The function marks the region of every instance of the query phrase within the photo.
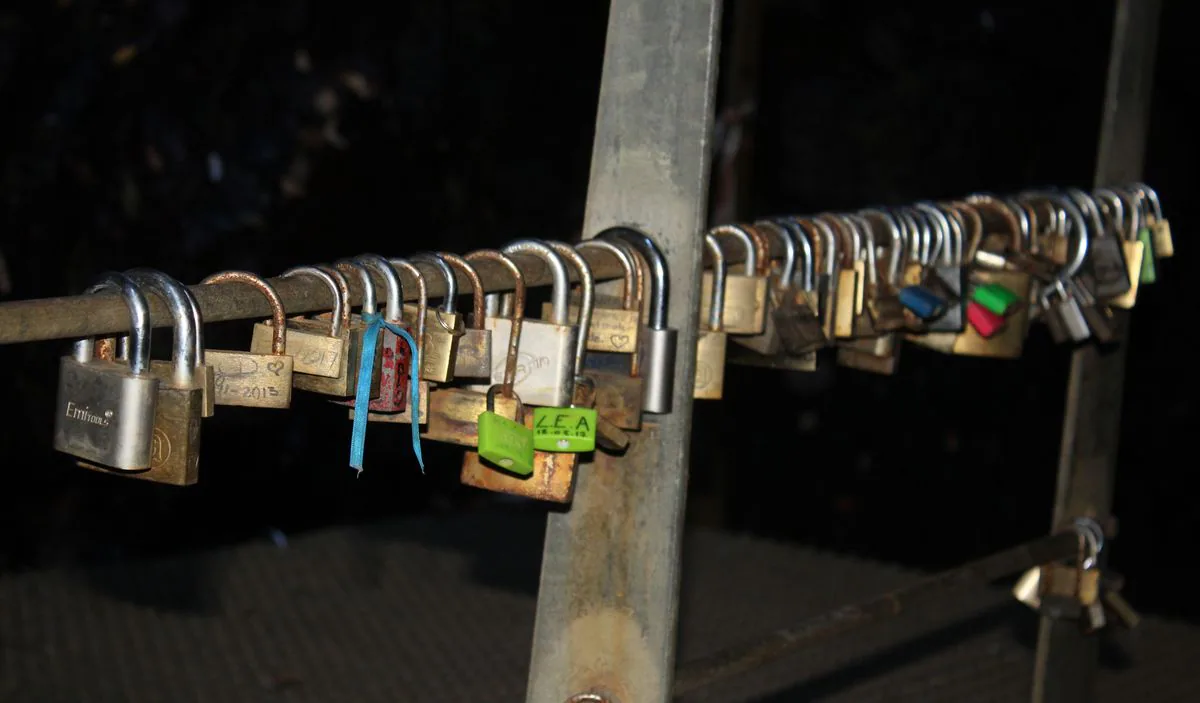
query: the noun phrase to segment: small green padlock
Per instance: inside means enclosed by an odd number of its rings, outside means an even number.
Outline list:
[[[1156,282],[1156,256],[1155,252],[1153,231],[1148,227],[1143,227],[1138,230],[1138,239],[1143,242],[1144,252],[1142,259],[1142,265],[1140,281],[1141,284],[1151,284]]]
[[[511,420],[494,412],[495,394],[500,385],[494,385],[487,391],[485,411],[478,416],[478,454],[484,460],[514,474],[528,476],[533,473],[534,463],[534,432],[523,424],[524,409],[518,397],[517,402],[517,421]]]
[[[1002,316],[1007,315],[1019,300],[1017,295],[1002,285],[991,283],[977,286],[973,289],[972,299],[981,306],[994,314]]]
[[[594,408],[581,406],[578,402],[581,394],[577,393],[572,407],[539,407],[534,409],[534,448],[540,451],[553,452],[582,453],[595,451],[598,416]],[[583,377],[576,377],[577,391],[582,383],[592,384],[591,379]]]

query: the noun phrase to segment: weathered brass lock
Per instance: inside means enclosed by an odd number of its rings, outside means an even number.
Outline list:
[[[758,250],[750,233],[740,225],[721,225],[708,231],[719,239],[725,237],[734,239],[742,248],[744,253],[743,270],[740,274],[727,272],[725,298],[724,321],[726,332],[731,335],[757,335],[762,333],[765,327],[768,283],[767,277],[759,274]],[[707,305],[711,297],[712,273],[706,271],[701,278],[700,319],[706,319],[708,315]]]
[[[490,378],[492,353],[491,348],[491,331],[485,327],[485,290],[479,274],[467,259],[448,252],[439,252],[442,259],[453,269],[464,276],[472,286],[472,312],[469,326],[464,329],[458,339],[454,362],[453,377],[458,378]]]
[[[358,259],[352,258],[335,261],[335,269],[347,276],[352,275],[357,276],[362,292],[361,314],[352,314],[348,328],[351,337],[355,339],[355,346],[361,350],[368,326],[364,316],[377,314],[377,298],[373,279],[367,265]],[[374,362],[371,366],[372,376],[369,396],[373,401],[379,397],[382,374],[382,366],[378,361],[382,354],[384,335],[377,335],[375,349],[373,350]],[[348,361],[355,369],[356,382],[361,356],[356,356]],[[357,382],[351,386],[350,395],[355,396],[357,388]]]
[[[618,259],[624,270],[623,291],[619,306],[614,307],[602,306],[597,298],[592,314],[591,326],[586,339],[587,351],[635,355],[639,340],[639,331],[641,327],[640,295],[635,297],[635,287],[640,279],[637,267],[628,252],[607,241],[593,239],[582,242],[575,247],[580,251],[602,250]],[[580,301],[573,294],[569,311],[569,316],[578,318]],[[542,307],[542,319],[550,319],[553,313],[553,305],[547,301]]]
[[[820,297],[815,282],[816,250],[814,237],[801,221],[784,219],[778,223],[795,244],[798,256],[798,265],[793,286],[794,310],[789,311],[792,318],[788,324],[780,326],[782,351],[789,356],[803,362],[807,367],[801,370],[815,370],[816,360],[815,352],[828,344],[820,314]]]
[[[1154,255],[1159,258],[1170,258],[1174,256],[1173,240],[1169,222],[1164,216],[1160,201],[1156,191],[1143,183],[1130,184],[1129,188],[1143,200],[1149,204],[1149,212],[1145,214],[1143,224],[1151,230]]]
[[[1089,239],[1088,254],[1083,264],[1081,273],[1087,276],[1090,290],[1101,299],[1113,298],[1128,292],[1131,286],[1128,267],[1120,237],[1115,231],[1111,232],[1105,227],[1096,200],[1089,194],[1077,188],[1067,188],[1065,193],[1086,220],[1088,233],[1085,237]]]
[[[426,312],[424,351],[421,367],[422,378],[428,381],[443,383],[454,379],[455,360],[460,339],[464,332],[463,322],[456,311],[457,291],[457,280],[448,263],[438,254],[430,252],[413,255],[410,260],[414,265],[425,264],[438,270],[445,282],[446,292],[439,307]],[[409,304],[406,308],[406,315],[416,315],[416,309]]]
[[[1142,225],[1139,206],[1131,200],[1137,197],[1123,192],[1119,193],[1111,189],[1097,189],[1094,194],[1107,205],[1111,233],[1122,245],[1127,266],[1127,275],[1130,285],[1125,293],[1111,297],[1107,302],[1112,306],[1124,309],[1130,309],[1135,305],[1140,284],[1144,258],[1146,254],[1144,242],[1137,238]],[[1125,212],[1129,212],[1129,221],[1125,219]]]
[[[837,235],[827,222],[810,218],[798,218],[793,220],[807,232],[815,231],[820,237],[813,237],[811,242],[814,247],[814,267],[820,272],[816,276],[816,287],[818,298],[818,314],[821,320],[823,334],[829,343],[835,339],[837,308],[840,252]]]
[[[792,321],[790,312],[795,305],[793,286],[796,263],[795,243],[779,224],[769,221],[759,221],[747,229],[755,243],[758,256],[763,265],[761,272],[768,273],[768,282],[763,331],[758,335],[734,336],[732,342],[763,355],[776,355],[782,350],[779,326],[781,322],[786,325]],[[777,274],[770,273],[769,245],[768,237],[774,237],[783,244],[784,254],[781,267]]]
[[[616,351],[596,351],[595,346],[610,348],[618,345],[596,343],[596,334],[588,330],[588,353],[585,360],[586,373],[595,381],[596,391],[595,407],[601,415],[619,428],[633,430],[640,429],[644,394],[644,380],[642,376],[639,349],[640,343],[641,313],[644,286],[641,257],[627,242],[589,239],[576,246],[579,251],[604,251],[619,261],[624,271],[622,294],[619,309],[594,307],[591,326],[596,327],[597,320],[607,316],[609,329],[624,328],[634,341],[628,352]]]
[[[708,232],[704,236],[706,250],[709,256],[713,271],[706,329],[701,330],[698,336],[693,399],[722,399],[727,339],[722,322],[726,269],[724,256],[715,236]]]
[[[287,322],[286,344],[294,360],[293,384],[296,389],[344,398],[354,396],[357,378],[361,336],[350,333],[349,287],[345,278],[337,269],[321,266],[302,266],[285,271],[280,277],[311,276],[325,282],[334,296],[334,306],[327,319],[290,318]],[[251,350],[257,353],[266,353],[270,349],[273,333],[270,325],[261,323],[255,326]]]
[[[155,413],[150,468],[145,471],[126,474],[131,477],[177,486],[191,485],[197,482],[204,394],[202,378],[198,378],[197,339],[201,332],[195,324],[192,304],[185,286],[161,272],[140,270],[130,276],[140,287],[159,296],[169,305],[175,325],[171,363],[168,370],[151,372],[159,377],[158,398]]]
[[[427,287],[422,274],[417,267],[408,261],[401,259],[392,259],[387,262],[393,270],[407,272],[412,278],[416,287],[418,301],[411,316],[406,321],[406,329],[412,330],[412,335],[416,343],[416,356],[410,359],[410,364],[420,364],[428,336],[424,332],[429,319],[427,315]],[[399,412],[376,412],[368,410],[368,421],[401,424],[412,424],[415,417],[418,424],[426,424],[429,419],[429,407],[430,385],[428,381],[418,380],[417,404],[414,408],[411,396],[411,376],[409,376],[408,399],[403,410]],[[348,417],[353,421],[356,412],[352,408]],[[406,317],[402,310],[401,318]]]
[[[207,350],[206,361],[215,371],[215,404],[262,408],[285,409],[290,406],[294,368],[294,359],[286,351],[286,315],[282,302],[273,286],[255,274],[242,271],[227,271],[207,277],[201,284],[238,283],[252,286],[263,294],[272,307],[272,336],[270,353],[262,354],[251,351],[235,351]]]
[[[77,341],[72,354],[61,359],[53,441],[55,449],[96,465],[123,471],[140,471],[150,468],[159,381],[150,371],[150,334],[148,305],[137,285],[124,274],[107,273],[84,294],[119,291],[130,312],[128,363],[94,358],[94,341],[89,338]]]
[[[464,446],[478,446],[478,423],[480,415],[488,410],[487,391],[482,392],[468,388],[444,387],[430,391],[429,419],[424,437],[434,440]],[[492,261],[507,269],[514,279],[514,296],[513,317],[510,325],[511,333],[507,339],[506,358],[499,396],[494,394],[492,412],[510,420],[524,421],[518,413],[521,407],[520,398],[512,391],[518,367],[520,342],[525,301],[525,288],[523,274],[513,261],[502,253],[494,250],[478,250],[465,257],[470,261]]]

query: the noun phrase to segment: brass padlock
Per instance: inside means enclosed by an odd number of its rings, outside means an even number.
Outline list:
[[[422,378],[428,381],[443,383],[454,379],[455,360],[459,341],[464,332],[463,322],[456,311],[457,291],[457,279],[449,265],[438,253],[426,252],[409,257],[414,265],[426,264],[436,269],[444,279],[446,292],[439,307],[426,312],[424,351],[421,367]],[[415,307],[408,305],[405,313],[411,316],[416,314]]]
[[[196,338],[199,333],[185,286],[161,272],[142,270],[130,276],[144,290],[160,296],[170,307],[175,326],[171,362],[169,368],[151,371],[160,379],[152,442],[150,468],[145,471],[126,474],[131,477],[177,486],[191,485],[197,482],[203,407],[203,379],[199,377],[196,356]]]
[[[61,359],[53,441],[54,448],[95,465],[121,471],[143,471],[151,466],[155,415],[160,381],[150,371],[150,334],[148,305],[137,285],[125,274],[107,273],[94,285],[85,291],[85,295],[114,291],[120,292],[130,312],[128,364],[105,358],[94,359],[94,341],[88,338],[77,341],[72,354]]]
[[[786,324],[791,320],[787,313],[795,303],[792,289],[796,263],[796,252],[794,240],[778,224],[768,221],[760,221],[746,229],[754,241],[760,263],[760,273],[767,275],[768,281],[763,330],[759,335],[734,336],[732,342],[763,355],[776,355],[782,350],[779,326],[780,322]],[[768,236],[772,236],[782,243],[784,254],[779,272],[772,274]]]
[[[589,329],[587,333],[588,344],[585,362],[586,373],[595,381],[596,391],[595,406],[599,414],[619,428],[633,430],[640,429],[645,390],[640,361],[640,344],[641,312],[644,287],[639,253],[625,242],[600,239],[589,239],[576,246],[579,251],[604,251],[618,260],[625,272],[619,309],[594,307],[590,325],[595,328],[597,321],[607,317],[608,330],[624,330],[619,334],[629,336],[633,341],[632,345],[598,342],[596,333]],[[543,317],[552,312],[547,305],[543,307]],[[618,347],[628,347],[628,351],[614,351]]]
[[[294,361],[293,387],[297,389],[340,397],[353,396],[357,377],[359,348],[355,337],[349,333],[350,316],[348,283],[341,273],[328,267],[302,266],[284,272],[280,278],[300,276],[314,277],[326,284],[333,296],[333,309],[328,319],[289,318],[286,324],[286,346]],[[261,354],[270,353],[274,337],[273,322],[263,322],[255,325],[250,351]]]
[[[1064,192],[1085,220],[1087,229],[1086,237],[1089,241],[1087,255],[1082,265],[1081,273],[1087,277],[1089,289],[1099,298],[1106,300],[1127,293],[1132,286],[1121,240],[1116,231],[1111,231],[1104,225],[1097,202],[1093,196],[1077,188],[1068,188]]]
[[[841,255],[834,292],[837,299],[835,304],[834,337],[841,339],[851,339],[856,333],[855,324],[861,307],[858,301],[862,300],[865,283],[861,278],[866,269],[859,263],[860,243],[849,227],[840,222],[823,217],[818,219],[832,225],[839,235]]]
[[[202,328],[203,323],[198,303],[190,290],[170,277],[165,278],[179,285],[178,294],[185,300],[194,328],[198,331],[194,337],[194,351],[195,363],[194,374],[197,384],[201,391],[201,417],[211,417],[215,410],[215,371],[205,360],[205,350],[203,345]],[[160,271],[144,268],[137,268],[125,272],[138,284],[144,283],[151,278],[165,276]],[[161,377],[172,373],[170,362],[163,360],[151,360],[151,370]]]
[[[618,260],[624,271],[622,295],[619,307],[601,306],[597,300],[592,311],[591,324],[586,340],[587,351],[622,354],[631,356],[636,354],[641,324],[641,295],[635,296],[635,287],[640,284],[640,272],[628,251],[609,241],[590,239],[575,246],[580,251],[604,251]],[[571,317],[579,317],[579,303],[573,297],[569,312]],[[552,304],[548,302],[542,306],[542,319],[549,319],[552,314]]]
[[[1106,302],[1114,307],[1130,309],[1135,305],[1140,284],[1145,253],[1144,244],[1138,237],[1138,233],[1143,224],[1140,217],[1139,207],[1134,203],[1127,200],[1130,196],[1126,193],[1104,188],[1095,190],[1095,194],[1107,207],[1112,235],[1116,237],[1123,247],[1130,287],[1125,293],[1109,298]],[[1127,210],[1129,214],[1129,220],[1124,219]]]
[[[236,282],[252,286],[262,293],[272,308],[272,340],[270,354],[243,351],[207,350],[206,363],[213,368],[215,375],[215,403],[223,405],[264,408],[285,409],[290,406],[294,368],[294,359],[286,351],[286,315],[282,302],[273,286],[255,274],[242,271],[227,271],[206,277],[201,284],[214,284]]]
[[[722,225],[711,229],[709,233],[715,236],[732,238],[743,248],[744,256],[742,272],[734,273],[727,271],[725,297],[724,324],[728,335],[760,335],[765,327],[768,278],[759,274],[760,270],[757,249],[750,233],[740,225]],[[708,316],[707,304],[711,299],[712,273],[706,271],[702,276],[701,284],[700,317],[705,320]]]
[[[840,255],[837,236],[828,223],[810,218],[796,218],[794,221],[808,232],[816,231],[820,236],[812,238],[814,249],[814,267],[820,272],[816,277],[816,289],[819,300],[818,306],[823,332],[827,341],[832,342],[835,338],[837,310],[837,286],[839,278],[839,267]]]
[[[469,326],[465,327],[459,337],[454,358],[453,377],[458,378],[490,378],[491,364],[491,331],[485,327],[485,289],[478,273],[468,260],[450,252],[438,253],[450,267],[465,277],[472,287],[472,312]]]
[[[406,321],[416,344],[415,354],[410,358],[410,364],[421,365],[427,338],[425,328],[429,319],[427,315],[427,287],[422,274],[416,266],[403,259],[392,259],[387,262],[394,270],[406,272],[412,278],[417,292],[417,302],[411,315]],[[429,419],[429,407],[430,385],[427,380],[418,380],[417,401],[415,408],[411,396],[411,375],[410,377],[409,398],[402,412],[375,412],[368,410],[368,421],[399,424],[412,424],[415,417],[418,424],[426,424]],[[356,411],[352,408],[348,417],[353,421]]]
[[[724,255],[714,235],[708,232],[704,236],[706,250],[709,256],[713,272],[712,277],[713,284],[710,288],[710,299],[708,309],[707,328],[700,331],[698,335],[693,399],[722,399],[727,337],[723,329],[722,314],[724,307],[724,298],[726,269]]]
[[[344,274],[357,276],[362,293],[361,314],[352,314],[348,328],[350,336],[356,340],[356,345],[361,351],[368,325],[364,316],[378,314],[375,286],[368,265],[356,258],[336,260],[335,269]],[[378,398],[382,376],[382,364],[378,363],[382,354],[384,335],[377,335],[375,349],[370,351],[374,356],[374,362],[371,366],[372,375],[369,398],[373,400]],[[361,363],[361,356],[356,356],[349,361],[356,370],[355,374],[357,382],[357,369]],[[351,387],[350,396],[356,395],[357,383]]]
[[[828,344],[820,314],[820,298],[816,285],[815,267],[816,263],[816,237],[798,220],[782,219],[779,223],[797,246],[797,271],[792,287],[794,307],[791,321],[786,327],[780,326],[782,351],[789,356],[812,366],[802,370],[815,370],[816,357],[815,352]]]
[[[1142,183],[1135,183],[1129,187],[1150,205],[1150,210],[1144,217],[1144,225],[1150,228],[1152,235],[1152,247],[1157,258],[1170,258],[1174,256],[1173,239],[1169,222],[1164,216],[1160,201],[1157,192],[1152,188]]]

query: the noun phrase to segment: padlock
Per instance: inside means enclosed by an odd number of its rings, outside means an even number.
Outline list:
[[[127,474],[132,477],[177,486],[193,485],[197,481],[203,407],[204,380],[198,377],[196,354],[196,327],[191,304],[182,284],[161,272],[145,270],[129,275],[143,290],[160,296],[169,305],[175,325],[170,367],[151,371],[159,378],[158,397],[155,413],[150,468],[146,471]]]
[[[435,308],[427,309],[425,326],[424,355],[421,368],[421,378],[428,381],[443,383],[454,379],[455,359],[459,342],[465,331],[462,319],[456,311],[456,304],[458,292],[456,278],[448,263],[437,253],[425,252],[408,257],[414,265],[424,264],[437,270],[445,282],[446,292],[442,299],[441,305]],[[416,313],[415,306],[405,304],[405,314],[411,319]]]
[[[1002,330],[1006,323],[1005,318],[984,307],[973,298],[968,304],[967,315],[968,321],[972,329],[984,339],[990,339]]]
[[[989,283],[973,287],[971,294],[971,300],[992,313],[1002,317],[1007,315],[1014,307],[1023,303],[1017,295],[999,284]]]
[[[478,446],[478,421],[481,414],[488,409],[486,396],[491,387],[483,391],[460,387],[439,387],[429,392],[429,418],[426,432],[421,436],[434,440],[464,446]],[[506,269],[514,278],[514,303],[509,335],[505,349],[506,360],[501,381],[501,395],[492,400],[493,406],[489,411],[523,423],[523,415],[518,415],[519,398],[511,390],[518,370],[519,350],[525,302],[525,288],[523,274],[513,261],[502,253],[494,250],[478,250],[467,255],[466,260],[471,262],[492,261]]]
[[[286,346],[294,360],[293,386],[297,389],[343,398],[354,395],[358,372],[361,336],[350,333],[349,287],[342,273],[330,267],[316,266],[302,266],[285,271],[280,277],[313,276],[326,283],[334,296],[334,306],[327,319],[315,318],[290,318],[287,322]],[[269,353],[273,336],[272,325],[260,323],[255,326],[251,349],[255,353]]]
[[[607,315],[609,329],[636,340],[640,340],[641,314],[644,284],[641,274],[642,265],[640,256],[628,243],[589,238],[575,247],[580,251],[604,251],[620,261],[625,274],[620,309],[594,307],[591,321],[592,330],[587,331],[588,351],[585,362],[586,371],[595,383],[596,393],[595,406],[602,417],[622,429],[637,430],[641,428],[641,416],[644,397],[644,386],[637,342],[629,353],[618,351],[597,351],[595,347],[604,346],[608,349],[628,347],[624,343],[603,345],[596,342],[596,322]],[[553,312],[547,307],[543,307],[543,317]]]
[[[1082,238],[1090,240],[1082,272],[1087,275],[1092,292],[1101,299],[1109,299],[1128,292],[1131,286],[1123,247],[1116,232],[1109,232],[1102,220],[1098,205],[1091,195],[1079,189],[1070,188],[1065,190],[1066,195],[1080,211],[1085,220],[1086,231]],[[1077,240],[1081,235],[1075,234]]]
[[[1147,226],[1151,229],[1154,255],[1158,258],[1170,258],[1174,256],[1174,246],[1169,221],[1164,217],[1159,197],[1154,189],[1142,183],[1131,184],[1130,189],[1139,194],[1149,205],[1149,211],[1144,218]]]
[[[860,243],[850,228],[841,223],[818,218],[818,221],[824,221],[834,227],[838,234],[841,253],[837,276],[833,291],[836,296],[834,328],[834,337],[841,339],[849,339],[855,335],[855,324],[859,308],[858,301],[861,297],[865,282],[856,266],[858,260]]]
[[[765,327],[768,284],[768,278],[761,273],[755,244],[749,232],[739,225],[722,225],[713,228],[708,232],[719,238],[726,237],[734,239],[742,248],[744,253],[743,271],[739,273],[727,272],[725,298],[724,323],[728,335],[757,335],[762,333]],[[712,272],[702,274],[700,310],[701,320],[708,317],[707,303],[711,298]]]
[[[596,409],[582,405],[577,405],[573,402],[568,408],[542,407],[535,408],[533,415],[534,447],[537,451],[554,452],[587,453],[595,450],[597,442],[598,416]],[[577,376],[575,380],[576,393],[594,399],[594,391],[589,394],[584,391],[585,387],[594,384],[587,376]]]
[[[1092,338],[1097,343],[1103,345],[1113,343],[1116,338],[1112,314],[1108,306],[1097,301],[1086,281],[1081,278],[1073,278],[1068,281],[1069,291],[1077,302],[1087,324]]]
[[[794,222],[809,232],[815,231],[821,236],[812,239],[815,250],[814,270],[821,272],[815,275],[815,283],[818,299],[818,315],[821,320],[823,333],[828,343],[835,339],[835,322],[836,314],[839,250],[836,236],[833,230],[827,223],[810,218],[795,218]]]
[[[215,372],[212,366],[206,363],[203,341],[203,324],[198,303],[189,289],[180,284],[176,290],[186,304],[196,334],[194,338],[194,351],[195,365],[193,374],[197,385],[201,391],[201,417],[205,418],[213,416],[215,409]],[[178,283],[155,269],[137,268],[126,272],[139,286],[152,278]],[[163,360],[151,360],[151,371],[160,378],[172,374],[171,362]]]
[[[1109,189],[1098,189],[1096,193],[1097,197],[1110,196],[1112,208],[1118,220],[1127,203],[1130,214],[1129,226],[1120,239],[1125,247],[1127,262],[1130,257],[1130,251],[1135,248],[1140,250],[1140,260],[1135,267],[1134,262],[1128,262],[1132,286],[1136,287],[1140,283],[1151,284],[1157,281],[1157,268],[1156,261],[1159,257],[1156,250],[1155,233],[1150,224],[1152,216],[1147,210],[1147,199],[1142,191],[1129,192],[1125,191],[1115,192]]]
[[[108,273],[86,291],[86,295],[115,290],[122,295],[130,314],[128,363],[94,359],[94,341],[89,338],[76,341],[72,354],[61,358],[53,441],[54,449],[94,464],[122,471],[142,471],[151,467],[155,413],[158,397],[159,379],[150,372],[150,334],[148,305],[137,285],[124,274]]]
[[[372,372],[372,380],[378,377],[378,390],[370,400],[368,407],[369,413],[398,413],[406,411],[411,391],[411,375],[412,351],[405,339],[385,326],[378,331],[378,351]],[[403,318],[402,307],[404,298],[402,281],[395,269],[388,260],[377,254],[368,254],[356,256],[354,262],[379,274],[384,281],[386,296],[384,306],[383,321],[402,329],[412,335],[414,330]],[[352,398],[337,403],[354,408],[356,400]],[[355,365],[362,360],[350,360]]]
[[[721,399],[723,395],[723,384],[725,369],[727,335],[724,331],[722,320],[726,271],[724,255],[714,235],[708,232],[704,236],[706,250],[709,256],[713,273],[706,328],[698,333],[693,399]]]
[[[921,285],[910,285],[901,289],[898,294],[898,298],[901,304],[922,320],[931,320],[938,317],[945,311],[946,302]]]
[[[571,400],[574,375],[573,363],[578,339],[578,328],[569,323],[568,310],[569,282],[565,262],[551,247],[537,240],[517,240],[502,250],[505,255],[540,258],[549,271],[552,279],[553,318],[547,321],[525,318],[522,327],[514,390],[526,405],[566,406]],[[472,390],[485,391],[490,385],[502,383],[508,356],[506,352],[511,332],[511,318],[489,316],[485,323],[492,332],[492,359],[491,384],[469,386]]]
[[[485,289],[478,273],[468,260],[450,252],[440,252],[439,256],[454,270],[465,277],[472,287],[472,312],[469,322],[458,339],[454,362],[453,374],[455,378],[490,378],[492,352],[491,351],[491,331],[485,327]]]
[[[264,295],[272,309],[272,341],[269,355],[249,351],[207,350],[205,361],[215,372],[215,404],[262,408],[285,409],[290,406],[295,359],[286,352],[286,315],[282,302],[273,286],[255,274],[242,271],[227,271],[206,277],[201,284],[240,283],[252,286]]]
[[[758,273],[767,276],[767,285],[762,333],[754,335],[738,335],[731,338],[734,343],[763,355],[771,356],[779,353],[782,348],[778,323],[790,324],[790,311],[795,305],[792,289],[796,263],[795,243],[780,226],[770,221],[762,220],[749,227],[743,227],[754,243],[759,269]],[[779,272],[771,272],[772,265],[770,257],[770,236],[782,242],[784,254]]]
[[[495,394],[502,386],[492,386],[486,393],[486,409],[477,417],[478,435],[478,455],[480,459],[518,476],[530,476],[534,469],[534,457],[535,431],[528,428],[524,422],[524,410],[518,398],[508,390],[516,405],[516,420],[510,419],[495,412]]]
[[[797,272],[791,285],[791,304],[777,309],[788,317],[786,324],[776,325],[780,332],[780,341],[783,353],[795,360],[802,370],[815,370],[817,350],[829,344],[819,315],[820,297],[816,288],[814,243],[810,233],[800,221],[782,218],[776,222],[794,243],[797,251]]]
[[[1060,280],[1043,292],[1042,304],[1045,311],[1043,317],[1056,343],[1080,343],[1090,338],[1091,332],[1077,299],[1069,293],[1064,281]]]
[[[416,408],[413,404],[411,382],[411,364],[421,364],[421,359],[428,336],[425,328],[429,321],[427,313],[427,287],[423,276],[418,268],[412,263],[403,259],[391,259],[386,262],[397,272],[402,271],[409,274],[417,291],[417,302],[411,315],[406,317],[406,329],[411,330],[416,346],[416,355],[410,359],[408,393],[408,399],[403,410],[399,412],[375,412],[368,410],[368,421],[398,424],[412,424],[415,418],[418,425],[427,424],[430,413],[430,383],[425,380],[418,380],[417,398]],[[356,412],[352,407],[348,416],[352,422]],[[405,319],[406,313],[402,308],[401,317]]]
[[[921,204],[916,207],[928,213],[933,228],[941,231],[944,242],[938,256],[930,259],[930,267],[922,282],[924,286],[946,302],[946,309],[942,315],[926,324],[926,328],[933,333],[944,332],[957,333],[965,330],[965,253],[968,247],[976,247],[982,236],[982,220],[978,212],[966,202],[953,202],[945,205]]]
[[[886,334],[913,328],[919,325],[919,321],[905,308],[899,298],[899,286],[901,282],[901,264],[904,253],[904,238],[899,224],[889,212],[876,208],[869,208],[861,211],[854,217],[869,235],[872,248],[876,247],[876,241],[872,233],[872,220],[883,223],[889,236],[887,265],[881,276],[876,263],[876,284],[868,293],[867,310],[876,331]]]
[[[677,330],[668,327],[668,307],[670,287],[670,279],[666,259],[652,239],[644,233],[627,227],[612,227],[598,234],[597,238],[624,241],[636,248],[646,262],[650,271],[651,288],[649,317],[646,329],[640,330],[639,359],[644,380],[643,411],[654,414],[665,414],[671,412],[673,401],[677,339]]]
[[[619,307],[601,306],[599,300],[595,300],[591,321],[591,327],[586,339],[588,352],[618,353],[634,357],[637,348],[641,324],[640,319],[641,296],[634,296],[640,277],[638,267],[627,251],[610,242],[592,239],[579,243],[576,247],[580,252],[602,250],[614,256],[622,266],[624,272],[622,298]],[[549,319],[552,314],[552,305],[544,302],[542,310],[542,319]],[[576,318],[579,314],[578,301],[572,300],[569,315]]]

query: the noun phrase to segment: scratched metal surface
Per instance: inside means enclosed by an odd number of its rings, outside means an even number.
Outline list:
[[[463,514],[356,528],[331,529],[293,538],[285,550],[270,544],[251,544],[175,558],[86,571],[30,573],[0,578],[0,700],[4,703],[280,702],[521,701],[526,681],[542,529],[537,515],[510,512]],[[974,593],[867,632],[865,637],[833,639],[743,679],[694,694],[686,701],[781,703],[785,701],[1027,701],[1033,662],[1034,618],[994,591]],[[787,622],[906,583],[918,574],[883,564],[717,532],[696,531],[686,539],[681,657],[697,656]],[[1134,667],[1102,669],[1099,701],[1194,701],[1200,675],[1192,661],[1200,648],[1200,629],[1148,618],[1139,634]]]

